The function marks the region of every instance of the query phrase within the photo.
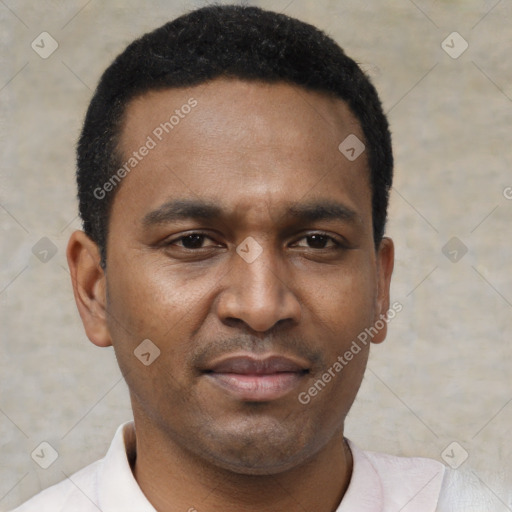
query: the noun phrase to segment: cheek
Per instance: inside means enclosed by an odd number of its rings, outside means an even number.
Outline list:
[[[169,278],[170,273],[143,264],[138,268],[132,265],[129,272],[118,270],[111,273],[107,284],[109,300],[108,311],[108,323],[118,364],[126,380],[133,398],[139,404],[159,404],[165,408],[176,404],[180,399],[179,390],[184,387],[187,358],[190,347],[190,317],[194,303],[194,298],[185,294],[183,289]],[[146,414],[154,414],[150,406]]]
[[[323,368],[311,375],[310,386],[314,386],[318,379],[327,379],[328,383],[318,399],[319,413],[323,415],[320,404],[328,402],[339,404],[340,407],[347,406],[343,413],[347,412],[355,397],[363,376],[371,342],[366,330],[372,326],[376,309],[376,288],[374,282],[368,276],[371,267],[360,262],[351,269],[331,276],[325,280],[323,290],[319,288],[316,294],[311,296],[312,301],[310,306],[317,316],[316,321],[309,323],[312,327],[308,333],[311,339],[316,339],[323,353]],[[318,392],[312,389],[313,394]]]
[[[108,308],[108,324],[117,358],[124,374],[134,371],[142,380],[160,375],[161,379],[171,378],[171,382],[183,382],[186,377],[187,365],[193,345],[194,333],[199,330],[208,313],[209,296],[218,277],[216,272],[197,271],[192,273],[178,270],[177,266],[141,258],[134,258],[125,265],[113,265],[107,280]],[[158,359],[147,368],[134,356],[140,344],[148,339],[159,349]],[[172,378],[161,374],[171,372]]]
[[[172,329],[186,317],[199,303],[200,296],[208,288],[208,283],[198,283],[188,280],[184,272],[178,272],[169,265],[155,265],[141,259],[130,262],[126,267],[117,266],[108,279],[109,303],[109,309],[113,316],[121,321],[129,329],[135,333],[147,336],[159,336]]]
[[[373,320],[376,306],[377,290],[374,278],[372,274],[372,265],[359,259],[351,265],[325,277],[321,286],[311,287],[313,291],[310,295],[311,307],[315,309],[326,323],[334,327],[334,332],[344,332],[348,330],[367,327],[369,322]]]

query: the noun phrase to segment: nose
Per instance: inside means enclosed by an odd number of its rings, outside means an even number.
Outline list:
[[[286,262],[281,261],[272,250],[263,248],[261,254],[253,261],[249,263],[236,253],[233,256],[230,270],[226,275],[224,285],[217,304],[217,314],[223,323],[230,324],[242,322],[254,331],[265,332],[271,329],[278,323],[288,323],[295,324],[300,321],[301,309],[299,300],[291,287],[291,278],[285,268]]]

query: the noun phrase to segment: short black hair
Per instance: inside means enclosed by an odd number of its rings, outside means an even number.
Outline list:
[[[355,61],[348,57],[336,42],[314,26],[284,15],[250,6],[232,5],[212,5],[192,11],[133,41],[103,73],[88,109],[77,147],[77,175],[79,210],[84,230],[98,245],[105,266],[109,216],[116,188],[106,193],[102,186],[110,180],[122,164],[118,146],[124,112],[130,100],[151,90],[194,86],[222,77],[269,83],[285,82],[309,90],[324,93],[344,100],[360,123],[363,132],[369,166],[372,201],[373,236],[377,248],[385,230],[389,192],[392,183],[393,159],[389,126],[376,90],[368,78]]]

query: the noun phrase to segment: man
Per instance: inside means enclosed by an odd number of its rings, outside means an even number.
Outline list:
[[[391,511],[478,510],[471,494],[460,495],[457,473],[449,473],[441,463],[426,459],[409,459],[364,452],[344,437],[344,421],[362,381],[371,343],[385,340],[387,315],[396,314],[397,304],[390,305],[389,290],[394,258],[392,240],[383,236],[393,164],[389,128],[375,89],[355,63],[331,39],[313,27],[288,17],[251,7],[212,6],[185,15],[132,43],[104,73],[89,107],[78,146],[79,207],[85,229],[70,236],[68,258],[76,301],[88,338],[99,347],[112,345],[130,391],[135,422],[120,426],[106,457],[26,502],[18,511],[269,511]]]

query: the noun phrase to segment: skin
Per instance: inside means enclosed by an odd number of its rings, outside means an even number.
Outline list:
[[[288,85],[219,79],[202,86],[147,93],[131,101],[127,109],[119,149],[124,162],[168,116],[193,96],[199,104],[126,176],[116,192],[109,222],[106,271],[101,268],[98,248],[81,230],[74,233],[69,241],[68,254],[76,301],[89,339],[98,346],[113,346],[129,388],[135,420],[137,455],[133,470],[140,487],[157,510],[174,512],[196,508],[200,511],[333,511],[338,506],[349,483],[353,461],[344,439],[344,421],[360,386],[369,353],[369,344],[307,405],[299,403],[298,394],[307,390],[349,347],[358,334],[375,323],[389,309],[389,287],[393,264],[393,243],[385,237],[376,250],[374,242],[368,165],[365,152],[352,163],[341,154],[337,147],[351,132],[364,140],[359,124],[343,101]],[[272,353],[301,359],[309,368],[294,390],[278,399],[260,402],[242,400],[214,385],[202,371],[213,359],[239,351],[260,355]],[[221,217],[166,219],[164,213],[148,215],[176,199],[209,202],[221,207]],[[307,219],[289,215],[289,208],[313,204],[338,203],[353,214],[350,218]],[[143,339],[150,339],[162,352],[152,364],[145,366],[132,354]],[[262,248],[261,254],[249,264],[235,250],[250,235]],[[376,343],[385,340],[385,327],[371,340]],[[199,230],[205,237],[179,239]]]

